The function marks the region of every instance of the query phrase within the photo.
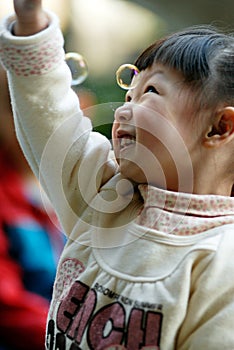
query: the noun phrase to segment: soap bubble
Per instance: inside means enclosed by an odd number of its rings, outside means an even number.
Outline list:
[[[77,53],[73,52],[66,53],[65,60],[67,64],[70,69],[72,76],[72,80],[71,85],[73,86],[78,85],[84,82],[86,79],[88,75],[88,67],[86,61],[83,56]]]
[[[116,79],[119,86],[123,89],[128,90],[132,89],[136,87],[137,81],[137,80],[132,78],[136,77],[139,73],[139,70],[135,65],[131,64],[124,64],[120,66],[116,72]]]

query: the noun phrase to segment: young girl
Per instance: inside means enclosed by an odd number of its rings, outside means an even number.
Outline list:
[[[133,78],[132,88],[126,93],[126,102],[116,110],[113,128],[113,156],[110,143],[104,136],[91,131],[91,123],[81,112],[76,96],[70,88],[70,73],[64,61],[63,42],[55,15],[42,11],[41,0],[15,0],[16,17],[8,17],[1,33],[1,58],[7,70],[14,111],[16,130],[23,149],[35,173],[39,177],[55,208],[68,240],[59,264],[48,318],[46,348],[71,350],[80,349],[158,349],[165,350],[234,349],[234,285],[232,279],[234,271],[234,200],[231,196],[234,179],[234,73],[234,37],[218,33],[213,29],[199,27],[174,34],[157,42],[140,55],[135,64],[140,73]]]

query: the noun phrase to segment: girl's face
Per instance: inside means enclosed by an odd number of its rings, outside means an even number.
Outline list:
[[[181,74],[160,64],[154,64],[152,67],[147,69],[139,74],[133,79],[137,79],[134,89],[128,91],[126,95],[126,103],[116,110],[112,133],[113,145],[120,171],[124,176],[138,183],[147,183],[172,190],[178,190],[179,183],[189,181],[188,176],[192,177],[192,164],[198,160],[199,147],[203,134],[202,125],[192,122],[194,112],[192,106],[192,93],[188,90],[183,83],[183,78]]]

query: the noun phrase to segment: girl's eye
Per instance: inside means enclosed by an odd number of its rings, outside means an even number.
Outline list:
[[[148,92],[153,93],[159,94],[158,90],[153,86],[148,86],[145,91],[145,93],[150,93]]]

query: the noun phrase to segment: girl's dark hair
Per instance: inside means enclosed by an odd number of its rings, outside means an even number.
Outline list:
[[[234,106],[234,37],[230,34],[226,34],[211,26],[195,26],[173,34],[157,41],[145,50],[137,59],[134,63],[140,71],[152,66],[156,62],[160,63],[181,72],[184,78],[184,83],[192,88],[196,93],[196,100],[200,105],[214,108],[220,103]]]

